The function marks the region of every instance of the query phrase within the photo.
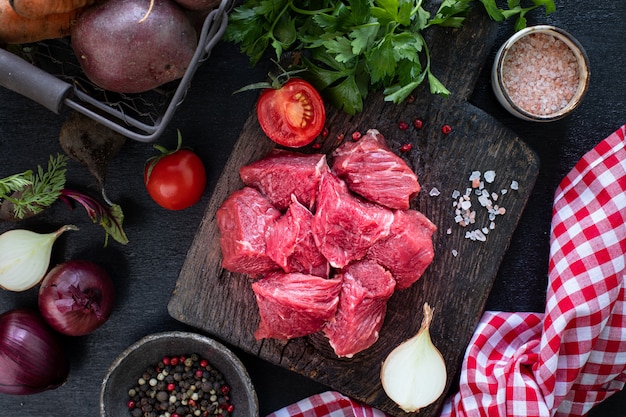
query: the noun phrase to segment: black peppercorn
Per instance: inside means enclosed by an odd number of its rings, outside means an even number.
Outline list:
[[[133,401],[127,401],[131,417],[157,417],[165,413],[176,414],[182,417],[190,417],[219,415],[223,417],[229,417],[233,410],[229,395],[230,388],[226,383],[223,376],[217,369],[213,368],[207,360],[201,358],[197,353],[188,356],[184,355],[165,357],[154,366],[148,367],[137,380],[137,385],[128,390],[129,397]]]

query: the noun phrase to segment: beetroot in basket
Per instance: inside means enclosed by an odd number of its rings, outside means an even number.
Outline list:
[[[197,35],[184,10],[172,0],[154,0],[153,4],[143,0],[108,0],[88,9],[82,13],[72,31],[72,47],[85,74],[93,83],[109,91],[128,93],[138,93],[148,91],[168,82],[181,78],[185,73],[192,59],[197,46]]]

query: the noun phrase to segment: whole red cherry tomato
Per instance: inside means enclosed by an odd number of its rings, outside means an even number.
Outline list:
[[[298,78],[291,78],[279,88],[267,88],[261,94],[257,103],[257,115],[261,128],[270,139],[279,144],[288,147],[301,147],[310,143],[322,132],[326,119],[325,107],[322,98],[314,87],[306,81]]]
[[[197,155],[188,149],[181,149],[182,138],[179,131],[178,138],[178,146],[173,152],[156,145],[156,149],[160,150],[161,154],[151,158],[147,161],[144,170],[144,183],[149,194],[154,201],[164,208],[171,210],[180,210],[190,207],[199,201],[206,187],[206,173],[203,163]]]

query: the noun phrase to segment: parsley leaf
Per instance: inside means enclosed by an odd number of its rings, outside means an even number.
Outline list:
[[[432,94],[447,96],[451,93],[431,71],[428,47],[422,33],[432,26],[461,27],[474,4],[480,4],[492,20],[498,22],[515,17],[515,30],[527,26],[526,15],[537,8],[544,8],[547,15],[555,11],[554,0],[507,0],[505,8],[500,8],[495,0],[442,0],[433,16],[425,6],[429,0],[243,0],[242,4],[229,13],[229,20],[224,39],[239,45],[242,52],[248,55],[252,65],[256,64],[268,49],[273,50],[279,62],[286,51],[295,52],[303,58],[293,65],[307,68],[306,76],[332,105],[350,114],[355,114],[361,111],[368,92],[382,87],[386,100],[401,103],[426,79]]]

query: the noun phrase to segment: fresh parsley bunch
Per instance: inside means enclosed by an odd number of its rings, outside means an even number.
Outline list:
[[[302,59],[298,64],[308,69],[307,77],[334,106],[350,114],[360,113],[369,91],[384,89],[385,100],[400,104],[426,79],[431,93],[446,96],[450,93],[430,70],[430,54],[422,32],[432,26],[461,27],[475,0],[442,0],[433,14],[424,7],[427,0],[246,0],[230,13],[225,39],[240,45],[241,50],[249,56],[252,66],[258,62],[270,46],[274,51],[278,62],[285,52],[294,52]],[[507,9],[501,9],[494,0],[478,0],[493,20],[502,21],[516,16],[515,29],[526,27],[525,14],[539,7],[544,7],[547,15],[555,10],[554,0],[530,0],[527,7],[521,7],[521,0],[507,0]]]

